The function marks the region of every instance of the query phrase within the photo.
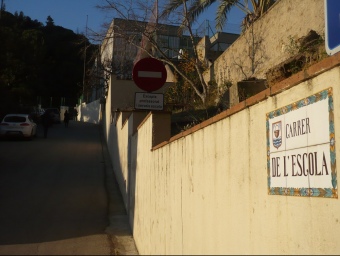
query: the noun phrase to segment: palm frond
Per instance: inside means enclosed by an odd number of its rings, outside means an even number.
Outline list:
[[[162,10],[161,16],[165,16],[165,17],[170,15],[171,13],[175,11],[185,3],[183,2],[187,2],[191,0],[170,0],[164,7],[163,12]]]
[[[221,1],[220,5],[218,6],[215,20],[216,22],[216,27],[217,31],[222,31],[223,29],[223,27],[227,21],[227,16],[232,7],[236,5],[239,1],[240,0],[223,0],[225,1]]]
[[[197,19],[201,13],[202,13],[209,7],[214,3],[217,1],[215,0],[194,0],[188,10],[191,15],[191,18],[193,21]]]

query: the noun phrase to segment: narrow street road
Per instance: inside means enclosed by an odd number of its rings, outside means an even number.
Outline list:
[[[63,124],[55,124],[49,129],[48,136],[44,140],[42,128],[38,127],[38,136],[31,141],[15,139],[0,140],[0,254],[5,255],[106,255],[132,255],[137,253],[128,223],[128,219],[118,187],[113,175],[106,148],[101,137],[101,129],[99,125],[71,121],[66,129]]]

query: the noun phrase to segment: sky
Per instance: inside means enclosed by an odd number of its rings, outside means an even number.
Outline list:
[[[25,16],[29,16],[33,20],[41,21],[45,26],[47,17],[51,15],[55,25],[70,29],[76,32],[85,34],[87,22],[88,27],[95,31],[101,31],[101,25],[106,21],[107,15],[97,8],[95,7],[102,2],[99,0],[4,0],[6,11],[13,14],[17,11],[18,12],[22,11]]]
[[[81,33],[86,34],[86,25],[91,30],[100,33],[103,29],[102,24],[109,22],[113,18],[107,13],[95,7],[98,5],[103,5],[104,1],[102,0],[3,0],[5,5],[6,11],[14,14],[17,10],[18,14],[21,10],[25,16],[29,16],[33,20],[37,20],[41,22],[45,25],[46,23],[47,16],[51,16],[55,25],[70,29],[76,33]],[[238,28],[242,19],[243,13],[235,7],[230,13],[228,20],[230,24],[230,29]],[[204,16],[200,18],[199,24],[204,22],[206,20],[213,21],[216,8],[212,7]],[[236,33],[233,31],[229,31],[227,32]]]

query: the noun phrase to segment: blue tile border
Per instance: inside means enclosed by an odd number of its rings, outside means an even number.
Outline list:
[[[266,125],[267,147],[267,174],[268,194],[271,195],[297,196],[310,197],[338,198],[337,178],[336,163],[335,137],[334,120],[334,115],[333,92],[332,88],[329,88],[308,97],[300,100],[291,104],[275,110],[270,112],[266,114]],[[271,119],[298,109],[317,102],[323,100],[327,100],[328,97],[329,125],[330,151],[331,166],[331,170],[332,188],[299,188],[271,187],[270,164],[270,151],[269,120]]]

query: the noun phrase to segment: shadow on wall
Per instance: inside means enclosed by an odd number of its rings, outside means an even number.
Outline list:
[[[119,186],[122,195],[129,219],[130,226],[132,232],[134,229],[136,183],[136,167],[137,159],[138,137],[138,133],[137,131],[139,126],[148,115],[148,111],[137,111],[133,112],[129,111],[116,111],[112,116],[109,126],[109,130],[107,138],[107,144],[113,168],[113,171]],[[108,124],[105,116],[102,118],[104,119],[103,123]]]

